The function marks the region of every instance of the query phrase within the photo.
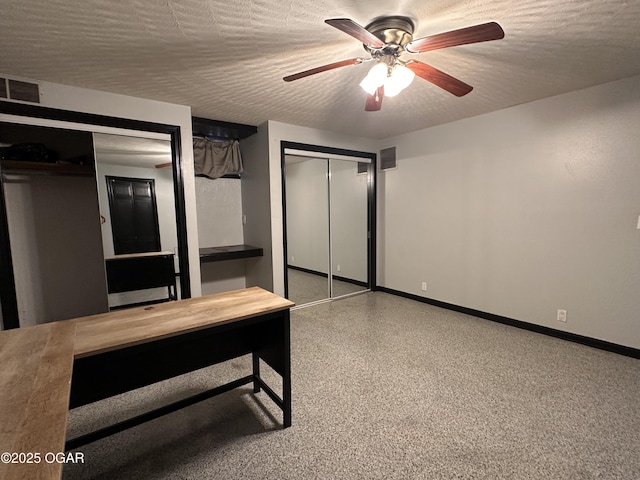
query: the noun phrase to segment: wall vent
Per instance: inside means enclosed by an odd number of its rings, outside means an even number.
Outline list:
[[[384,149],[380,151],[380,170],[386,170],[393,169],[397,168],[396,157],[396,146]]]
[[[369,171],[368,170],[369,163],[365,162],[358,162],[357,165],[357,174],[365,174]]]
[[[36,103],[40,103],[40,97],[39,86],[38,84],[9,79],[8,82],[8,91],[9,95],[8,98],[15,100]]]
[[[0,78],[0,98],[7,98],[7,94],[6,79],[4,78]]]

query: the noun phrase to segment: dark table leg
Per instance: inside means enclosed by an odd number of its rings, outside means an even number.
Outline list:
[[[261,388],[257,378],[260,378],[260,368],[259,357],[256,351],[252,352],[253,374],[254,378],[253,385],[253,392],[258,394],[261,390]]]
[[[290,334],[290,312],[288,309],[283,312],[284,332],[283,347],[284,362],[283,381],[283,428],[287,428],[291,426],[292,422],[292,410],[291,387]]]

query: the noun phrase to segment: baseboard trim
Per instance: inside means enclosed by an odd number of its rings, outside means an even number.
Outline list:
[[[393,295],[402,297],[461,313],[527,330],[603,350],[638,359],[640,359],[640,349],[625,346],[593,338],[538,325],[523,321],[481,311],[413,294],[380,286],[376,286],[374,291],[379,291]]]
[[[333,279],[346,283],[352,284],[358,286],[365,288],[369,288],[367,282],[365,282],[336,275],[333,275]]]
[[[314,270],[296,266],[291,265],[287,265],[287,268],[295,270],[302,272],[319,276],[326,278],[328,277],[328,273],[321,272]]]

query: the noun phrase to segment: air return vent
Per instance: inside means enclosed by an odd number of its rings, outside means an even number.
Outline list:
[[[380,151],[380,170],[386,170],[393,169],[397,168],[396,157],[396,146],[384,149]]]
[[[9,79],[8,82],[9,99],[34,103],[40,103],[40,96],[38,84],[14,80]]]
[[[357,165],[357,174],[365,174],[369,171],[368,170],[369,163],[365,162],[358,162]]]

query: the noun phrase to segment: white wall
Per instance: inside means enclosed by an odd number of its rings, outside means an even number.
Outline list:
[[[635,77],[384,140],[379,147],[397,146],[398,169],[379,174],[378,285],[631,347],[640,348],[640,230],[636,229],[640,212],[640,77]],[[568,322],[561,323],[556,320],[557,309],[568,310]],[[428,292],[420,292],[421,281],[427,281]]]
[[[202,176],[195,179],[199,242],[201,247],[212,247],[244,244],[242,222],[242,204],[241,181],[237,179],[218,178],[214,180]],[[206,295],[226,291],[245,288],[245,260],[231,260],[219,262],[201,263],[202,294]]]
[[[272,236],[271,207],[273,200],[270,195],[269,125],[265,123],[259,126],[257,133],[245,139],[240,142],[244,171],[242,175],[242,201],[243,213],[246,217],[246,224],[244,224],[244,243],[254,246],[263,248],[263,256],[245,260],[246,266],[246,283],[248,287],[259,286],[270,291],[274,291],[273,273]]]
[[[242,207],[241,181],[237,179],[219,178],[214,180],[198,176],[195,180],[197,205],[199,242],[201,247],[211,247],[243,244]]]
[[[190,107],[98,91],[28,79],[24,80],[35,81],[40,84],[42,106],[66,110],[110,116],[179,126],[181,131],[182,170],[184,183],[190,274],[192,297],[201,295],[196,206],[194,180],[191,115]],[[6,73],[2,77],[18,78]]]

